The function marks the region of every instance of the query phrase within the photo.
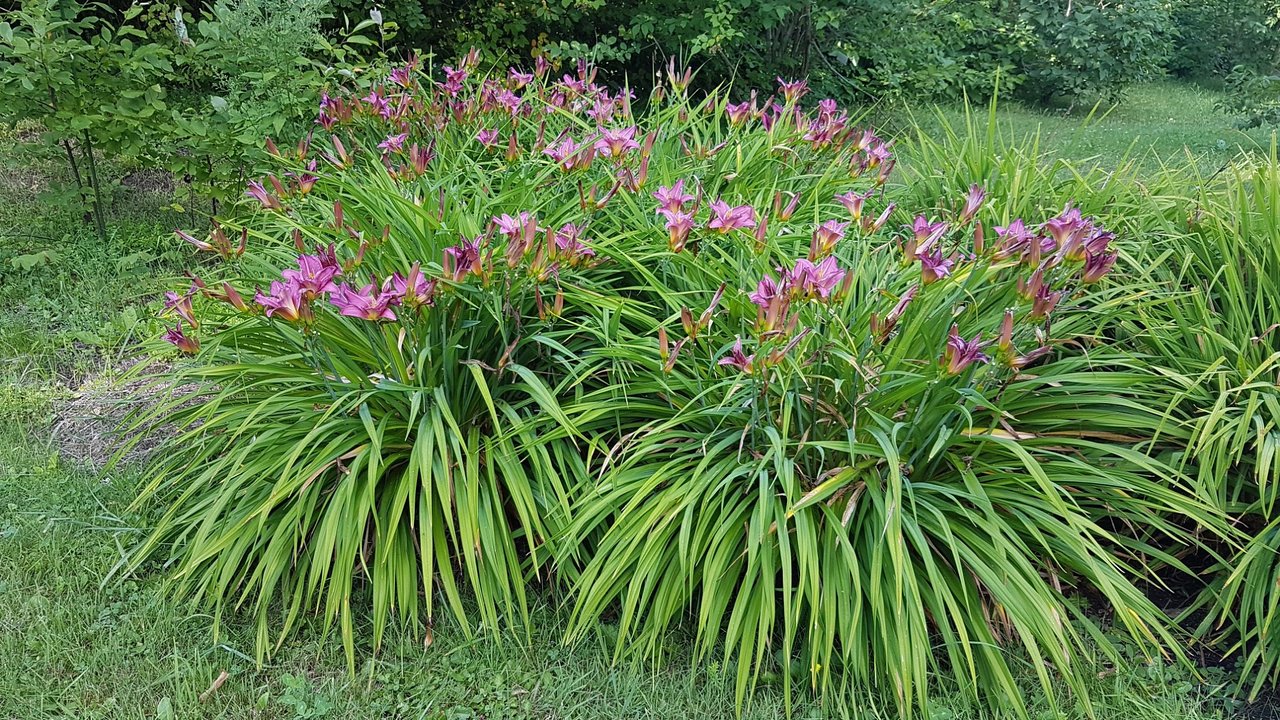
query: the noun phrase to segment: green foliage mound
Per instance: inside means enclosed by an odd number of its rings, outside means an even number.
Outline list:
[[[806,82],[782,81],[773,97],[731,90],[690,98],[691,72],[672,68],[639,112],[628,89],[607,90],[587,63],[557,79],[547,64],[483,73],[476,52],[433,77],[414,62],[322,99],[316,133],[289,151],[268,143],[277,171],[248,185],[247,212],[203,238],[179,234],[214,260],[167,303],[176,321],[164,338],[191,357],[155,381],[170,398],[136,420],[137,428],[175,427],[140,502],[160,502],[165,514],[130,565],[162,558],[181,592],[218,609],[249,608],[258,619],[260,653],[280,644],[304,612],[338,623],[354,656],[354,615],[371,607],[375,650],[389,622],[431,623],[438,599],[467,626],[523,625],[527,583],[554,579],[571,593],[579,638],[604,617],[617,618],[620,652],[654,658],[673,622],[693,623],[699,657],[721,652],[735,666],[740,701],[766,673],[832,695],[874,687],[904,711],[927,704],[932,676],[990,704],[1021,706],[1010,658],[1031,658],[1047,696],[1088,706],[1086,638],[1112,652],[1103,628],[1116,627],[1151,655],[1180,652],[1175,628],[1134,583],[1183,565],[1162,547],[1194,543],[1188,528],[1218,528],[1213,508],[1152,452],[1166,418],[1144,401],[1159,380],[1109,342],[1121,315],[1145,292],[1110,274],[1125,243],[1077,208],[1013,206],[977,185],[952,187],[929,200],[893,180],[894,150],[830,99],[810,105]],[[463,592],[478,600],[479,618],[467,618]]]

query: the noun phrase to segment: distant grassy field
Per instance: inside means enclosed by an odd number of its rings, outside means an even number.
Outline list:
[[[1127,161],[1135,162],[1144,170],[1153,172],[1165,163],[1182,164],[1193,160],[1203,173],[1212,173],[1242,152],[1266,151],[1271,145],[1273,130],[1262,128],[1243,130],[1236,128],[1236,120],[1215,107],[1223,95],[1219,92],[1183,83],[1168,82],[1133,87],[1115,104],[1076,108],[1071,111],[1032,108],[1002,98],[996,103],[1000,130],[1015,138],[1038,136],[1041,151],[1050,156],[1066,158],[1078,163],[1116,167]],[[883,121],[888,130],[903,131],[913,119],[925,132],[938,128],[940,117],[955,126],[964,119],[964,107],[946,106],[934,110],[918,109],[891,115]],[[968,112],[985,114],[989,108],[977,103]]]
[[[139,478],[137,469],[101,475],[53,439],[53,427],[86,378],[112,373],[141,335],[159,331],[152,317],[161,290],[176,280],[188,254],[169,234],[174,225],[198,225],[201,220],[172,208],[173,190],[123,187],[117,193],[105,246],[79,217],[50,200],[61,177],[57,158],[40,156],[11,135],[0,138],[0,369],[0,720],[75,718],[732,718],[736,713],[732,682],[718,663],[691,661],[683,638],[672,636],[670,659],[660,667],[612,667],[610,628],[602,625],[598,644],[562,648],[557,597],[544,596],[533,637],[507,637],[503,644],[468,639],[458,626],[437,626],[429,645],[407,633],[391,639],[382,653],[349,676],[337,638],[323,637],[314,627],[261,668],[253,661],[249,624],[232,620],[215,641],[210,617],[164,599],[161,570],[144,577],[103,583],[105,577],[149,519],[126,512]],[[1052,113],[1001,103],[998,112],[1001,128],[1018,136],[1038,135],[1046,155],[1114,166],[1131,159],[1150,169],[1191,157],[1209,173],[1240,152],[1268,146],[1269,131],[1240,132],[1214,106],[1216,94],[1187,86],[1164,84],[1134,88],[1120,104],[1089,115]],[[1190,669],[1154,664],[1097,678],[1097,718],[1211,718],[1229,714],[1217,670],[1198,678]],[[885,717],[873,706],[822,708],[796,700],[795,717]],[[748,700],[743,718],[772,718],[784,714],[781,691],[768,688]],[[989,717],[945,692],[929,714],[930,720]],[[922,109],[913,115],[929,131],[938,117]],[[940,115],[955,125],[964,110],[944,107]],[[1047,708],[1032,707],[1032,718],[1052,717]],[[210,690],[223,671],[229,676],[217,690]]]

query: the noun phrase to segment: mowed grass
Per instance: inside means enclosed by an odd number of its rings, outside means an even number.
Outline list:
[[[1053,158],[1068,158],[1078,165],[1099,165],[1110,170],[1132,161],[1144,172],[1158,172],[1163,165],[1182,166],[1192,161],[1204,175],[1211,175],[1242,153],[1266,152],[1270,146],[1274,130],[1268,128],[1238,129],[1237,120],[1216,107],[1223,98],[1222,92],[1183,83],[1170,81],[1132,87],[1117,102],[1064,109],[1032,108],[1004,98],[998,100],[997,117],[1000,131],[1013,139],[1038,137],[1040,151]],[[954,127],[964,126],[965,107],[948,105],[934,109],[918,108],[895,113],[883,122],[888,131],[904,131],[913,120],[929,133],[949,124]],[[967,111],[985,114],[987,108],[976,104]]]
[[[713,660],[694,661],[681,634],[672,634],[668,659],[658,667],[613,666],[612,629],[606,622],[591,643],[563,647],[562,597],[542,592],[531,635],[479,640],[443,620],[425,643],[423,635],[398,630],[376,656],[365,646],[355,675],[349,674],[340,644],[314,622],[261,668],[252,659],[250,624],[232,617],[215,639],[212,619],[195,608],[171,604],[164,595],[162,567],[135,578],[107,578],[149,519],[126,511],[141,476],[137,467],[103,475],[62,452],[50,437],[55,417],[88,376],[108,372],[130,356],[136,337],[160,331],[153,317],[161,288],[174,285],[191,254],[169,234],[174,225],[201,227],[200,216],[171,208],[172,196],[123,188],[118,190],[105,245],[76,213],[52,201],[60,180],[58,157],[34,154],[10,134],[0,141],[0,334],[0,720],[55,718],[732,718],[738,713],[729,672]],[[1113,167],[1130,160],[1155,173],[1162,162],[1194,161],[1211,173],[1234,156],[1270,143],[1269,131],[1240,132],[1214,106],[1216,94],[1181,84],[1136,87],[1115,108],[1102,108],[1092,116],[1033,110],[1002,102],[998,110],[1000,126],[1017,137],[1039,134],[1042,153]],[[1093,694],[1098,718],[1210,718],[1230,715],[1223,672],[1136,662],[1099,674]],[[791,705],[795,717],[883,718],[872,698],[846,707],[817,707],[800,696]],[[787,706],[776,681],[746,700],[742,718],[780,718]],[[926,716],[933,720],[989,717],[955,693],[943,693]],[[927,128],[936,126],[937,116],[922,108],[913,114]],[[959,128],[963,109],[947,108],[940,115]],[[1031,717],[1055,717],[1033,699]],[[209,690],[224,671],[228,677],[217,690]]]
[[[215,640],[209,615],[167,602],[159,569],[142,577],[102,582],[146,521],[125,512],[138,478],[134,472],[99,474],[69,464],[48,443],[0,432],[0,719],[111,718],[727,718],[737,717],[731,678],[716,662],[692,662],[683,637],[672,634],[669,659],[659,667],[611,666],[613,628],[604,623],[593,642],[566,648],[560,642],[563,624],[556,595],[543,593],[531,636],[505,634],[499,641],[471,637],[447,621],[435,626],[428,644],[424,635],[398,630],[377,656],[362,648],[363,665],[349,675],[340,642],[313,623],[260,669],[254,661],[250,624],[229,623]],[[1221,718],[1221,702],[1186,668],[1138,663],[1099,678],[1093,693],[1098,718]],[[794,717],[890,718],[869,698],[857,705],[821,708],[797,697]],[[742,710],[742,718],[782,718],[785,701],[776,683],[753,695]],[[988,717],[963,700],[943,695],[927,716],[935,720]],[[1034,718],[1055,717],[1032,701]],[[229,676],[216,691],[208,691],[223,671]],[[1028,672],[1026,685],[1030,693],[1035,681]]]

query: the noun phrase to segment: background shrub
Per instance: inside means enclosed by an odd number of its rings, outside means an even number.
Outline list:
[[[1159,76],[1171,52],[1174,30],[1167,4],[1161,0],[1138,0],[1116,3],[1099,0],[1047,0],[1032,2],[1013,2],[1012,8],[1022,22],[1026,23],[1036,40],[1021,57],[1019,67],[1026,78],[1020,87],[1025,95],[1041,103],[1061,99],[1111,97],[1126,85]]]
[[[1173,4],[1171,16],[1177,32],[1177,41],[1168,63],[1168,70],[1179,77],[1222,82],[1238,68],[1261,72],[1272,70],[1280,53],[1280,35],[1275,28],[1280,9],[1275,0],[1181,0]]]

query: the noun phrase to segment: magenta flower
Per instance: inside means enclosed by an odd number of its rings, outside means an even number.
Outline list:
[[[924,215],[915,217],[912,229],[916,252],[922,253],[931,249],[932,245],[946,233],[948,226],[946,222],[940,221],[931,224]]]
[[[987,363],[991,360],[986,354],[982,352],[981,333],[977,334],[972,340],[965,340],[959,335],[957,325],[953,324],[950,329],[942,362],[947,373],[953,375],[961,373],[971,365],[975,363]]]
[[[260,291],[256,293],[255,302],[264,308],[267,317],[277,317],[290,322],[309,322],[312,316],[310,305],[305,296],[302,288],[294,279],[287,282],[273,281],[270,287],[271,295],[265,295]]]
[[[816,294],[818,298],[825,300],[831,298],[846,277],[846,271],[840,268],[834,256],[829,256],[815,265],[811,278],[810,294]]]
[[[763,309],[768,307],[779,297],[783,290],[773,278],[772,276],[766,273],[761,279],[755,291],[749,294],[749,298],[754,304]]]
[[[839,241],[844,238],[849,222],[840,222],[833,220],[827,220],[815,229],[811,243],[810,256],[811,261],[826,256],[833,252]]]
[[[386,320],[395,321],[397,317],[391,309],[391,304],[396,298],[395,293],[380,291],[372,282],[357,290],[344,283],[339,285],[331,295],[330,302],[337,307],[342,315],[372,321]]]
[[[732,126],[740,126],[753,116],[758,115],[756,91],[752,91],[750,99],[736,104],[726,104],[725,111]]]
[[[386,153],[397,152],[401,151],[404,143],[407,139],[409,133],[404,133],[388,135],[377,147]]]
[[[558,141],[544,149],[543,153],[549,156],[565,171],[570,171],[575,167],[577,160],[575,156],[583,148],[571,137],[566,134]]]
[[[940,250],[936,250],[929,252],[918,254],[922,269],[922,282],[927,285],[950,275],[955,261],[948,257],[944,258]]]
[[[721,358],[717,364],[723,366],[728,366],[737,368],[742,373],[749,374],[753,371],[754,365],[754,354],[750,355],[746,355],[743,349],[741,339],[739,336],[726,356]]]
[[[710,204],[712,217],[708,224],[708,228],[716,230],[722,233],[727,233],[735,229],[747,229],[757,227],[757,215],[755,209],[748,205],[743,205],[731,207],[722,200],[718,199]]]
[[[190,289],[186,294],[180,295],[173,291],[166,291],[165,296],[165,301],[163,305],[165,311],[174,313],[193,327],[199,326],[195,318],[192,300],[198,289],[194,284]]]
[[[475,137],[480,144],[487,148],[491,148],[497,145],[499,137],[498,130],[490,128],[479,130]]]
[[[516,67],[510,67],[508,73],[508,77],[511,84],[515,89],[520,89],[530,83],[534,78],[534,74],[519,71]]]
[[[966,200],[957,221],[962,225],[967,223],[974,218],[984,201],[986,196],[985,190],[977,184],[973,184],[970,188],[966,196]]]
[[[414,67],[411,63],[406,65],[398,66],[391,70],[388,77],[391,82],[402,87],[407,88],[411,87],[412,83],[412,74]]]
[[[164,340],[174,345],[180,351],[186,354],[195,355],[199,350],[200,345],[197,338],[189,336],[184,333],[181,321],[179,321],[176,327],[167,329],[163,336]]]
[[[341,268],[326,258],[314,255],[301,255],[297,258],[298,270],[286,269],[281,273],[285,280],[297,285],[301,289],[306,300],[310,300],[336,290],[332,279],[341,274]]]
[[[819,115],[809,122],[807,130],[802,138],[812,144],[817,148],[825,147],[834,143],[844,136],[848,121],[848,116],[844,113],[838,113],[834,100],[827,99],[819,102]]]
[[[425,173],[428,165],[434,157],[434,145],[430,144],[424,148],[420,148],[415,142],[409,149],[408,153],[410,161],[415,173],[420,176]]]
[[[1098,227],[1083,243],[1083,249],[1088,253],[1102,253],[1107,250],[1110,242],[1115,239],[1115,235]]]
[[[449,66],[444,66],[443,70],[446,76],[446,81],[440,85],[449,96],[456,96],[461,90],[464,82],[468,75],[468,71],[464,68],[456,70]]]
[[[1007,226],[996,226],[995,231],[999,242],[997,246],[996,258],[1003,259],[1020,255],[1036,240],[1034,235],[1026,226],[1022,219],[1015,219]]]
[[[304,172],[294,176],[297,184],[298,192],[304,195],[310,192],[319,178],[315,173],[317,169],[317,161],[313,158],[307,165]]]
[[[526,211],[521,211],[515,218],[506,213],[492,219],[499,233],[505,236],[510,240],[514,240],[525,232],[526,227],[533,221],[532,215]]]
[[[1085,226],[1086,222],[1078,209],[1068,205],[1060,215],[1045,222],[1044,229],[1055,241],[1059,246],[1064,245],[1069,236]]]
[[[443,252],[443,260],[442,264],[445,272],[455,283],[473,272],[478,274],[480,264],[479,239],[469,240],[464,238],[459,245],[446,248]]]
[[[396,273],[383,284],[383,293],[389,295],[394,299],[394,303],[413,308],[434,305],[434,299],[436,288],[436,282],[434,278],[428,279],[421,271],[419,263],[414,263],[406,277]]]
[[[1044,319],[1049,315],[1060,300],[1063,295],[1063,291],[1052,291],[1046,283],[1039,287],[1032,300],[1032,308],[1027,317],[1034,319]]]
[[[829,256],[820,262],[815,264],[807,259],[799,259],[793,268],[783,276],[783,281],[792,294],[797,296],[827,300],[835,293],[836,289],[846,277],[846,272],[840,268],[835,256]]]
[[[1113,267],[1117,259],[1116,252],[1091,252],[1086,255],[1083,270],[1082,281],[1087,284],[1096,283],[1108,274]]]
[[[277,210],[282,208],[280,202],[266,190],[262,183],[256,180],[248,182],[246,195],[259,201],[262,207],[266,209]]]
[[[874,192],[874,190],[869,190],[864,193],[859,193],[852,191],[842,195],[836,195],[835,199],[839,202],[849,211],[855,222],[860,221],[862,216],[865,202]]]
[[[584,229],[572,223],[567,223],[554,233],[554,238],[557,256],[564,259],[568,265],[572,267],[584,264],[597,255],[594,250],[580,240]]]
[[[665,226],[669,233],[669,246],[672,252],[680,252],[684,249],[691,231],[694,226],[694,219],[692,214],[679,210],[670,210],[661,207],[657,212],[666,218]]]
[[[372,112],[383,117],[388,117],[391,111],[388,102],[380,90],[372,90],[368,96],[362,98],[363,102],[368,105]]]
[[[695,199],[693,195],[684,192],[684,179],[679,179],[671,187],[660,186],[657,191],[653,193],[653,197],[659,201],[660,207],[658,211],[660,214],[664,210],[671,212],[680,212],[683,208],[684,204]]]
[[[618,129],[600,129],[600,138],[594,145],[596,152],[601,156],[606,156],[616,160],[631,150],[638,150],[641,146],[634,140],[637,129],[634,125],[626,128]]]
[[[805,80],[786,81],[779,77],[776,79],[779,85],[779,89],[783,96],[786,103],[791,104],[797,101],[807,93],[809,89]]]

